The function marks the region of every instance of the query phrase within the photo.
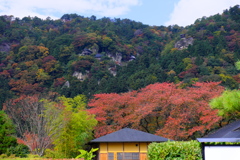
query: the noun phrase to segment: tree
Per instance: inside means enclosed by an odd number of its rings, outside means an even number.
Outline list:
[[[239,22],[240,20],[239,16],[240,14],[240,6],[239,5],[235,5],[235,6],[230,8],[229,11],[231,18],[237,22]]]
[[[218,109],[218,114],[223,117],[229,120],[235,120],[240,118],[240,91],[238,90],[227,90],[223,92],[221,96],[218,97],[211,100],[210,105],[213,109]]]
[[[6,154],[8,148],[17,146],[17,142],[15,137],[12,135],[15,133],[14,126],[11,120],[12,119],[9,119],[7,115],[4,111],[0,111],[0,125],[1,123],[0,128],[0,155],[2,154]]]
[[[5,103],[3,108],[12,120],[16,127],[17,134],[18,138],[18,142],[28,146],[31,152],[40,156],[43,156],[45,150],[52,144],[51,137],[56,134],[61,127],[60,122],[57,118],[59,117],[59,112],[56,112],[60,109],[56,107],[55,108],[53,104],[51,105],[44,106],[46,102],[40,101],[43,96],[39,95],[35,95],[29,96],[21,95],[19,98],[10,100]]]
[[[240,70],[240,61],[238,61],[235,63],[235,67],[238,69],[236,70]]]
[[[59,132],[53,138],[54,150],[58,152],[58,154],[62,156],[58,158],[65,158],[67,157],[72,158],[77,156],[78,154],[78,150],[84,148],[84,146],[92,137],[93,128],[96,126],[97,122],[94,117],[94,115],[89,114],[85,107],[86,107],[86,97],[82,95],[79,95],[73,98],[59,97],[59,98],[61,102],[64,106],[64,108],[61,114],[61,118],[63,122],[63,126]]]
[[[192,87],[182,88],[180,84],[166,83],[156,83],[139,90],[120,94],[113,93],[109,94],[96,94],[92,100],[88,104],[90,113],[95,114],[98,121],[99,122],[95,130],[95,136],[99,137],[125,127],[129,127],[160,135],[175,140],[184,140],[191,139],[197,136],[202,136],[208,133],[212,128],[216,127],[217,123],[222,119],[216,115],[216,111],[211,109],[208,104],[211,99],[221,94],[224,88],[220,86],[218,82],[212,82],[210,83],[195,83]]]

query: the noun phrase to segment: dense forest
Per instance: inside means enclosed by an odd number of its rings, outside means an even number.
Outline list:
[[[111,19],[107,17],[98,19],[94,16],[86,17],[75,14],[66,14],[57,20],[52,20],[50,17],[44,20],[37,17],[25,17],[21,19],[5,15],[0,17],[0,109],[5,111],[19,128],[18,137],[26,137],[21,144],[27,144],[27,138],[35,139],[38,133],[23,132],[28,126],[20,127],[26,120],[18,122],[17,119],[24,118],[16,114],[23,113],[30,113],[36,103],[42,103],[37,106],[41,111],[41,105],[50,106],[58,106],[48,112],[58,109],[67,108],[63,113],[65,118],[71,116],[77,119],[70,119],[66,131],[71,125],[81,121],[91,128],[82,131],[88,135],[96,124],[96,120],[85,112],[83,105],[91,114],[95,114],[98,124],[94,131],[96,137],[109,133],[120,128],[129,127],[160,135],[169,138],[177,140],[187,140],[203,136],[215,128],[222,126],[223,118],[218,116],[216,111],[211,109],[208,104],[211,99],[217,97],[226,89],[230,90],[239,89],[240,77],[240,72],[235,64],[240,58],[240,9],[237,5],[223,11],[223,13],[197,19],[194,24],[184,27],[176,25],[166,26],[151,26],[127,19]],[[53,136],[55,147],[68,157],[76,156],[76,150],[67,152],[59,143],[59,137]],[[42,137],[48,144],[43,144],[48,147],[52,143],[50,139],[46,141],[46,136],[53,133],[49,131]],[[92,120],[87,123],[84,119],[78,120],[77,116],[85,117]],[[47,147],[37,153],[41,156]],[[60,124],[60,120],[56,119],[54,125]],[[47,115],[59,117],[59,115],[47,113]],[[45,124],[57,118],[51,117]],[[36,146],[29,145],[32,152]],[[179,130],[171,130],[180,125]],[[60,136],[66,136],[67,131]],[[77,109],[83,110],[78,114]],[[39,115],[44,112],[39,111]]]

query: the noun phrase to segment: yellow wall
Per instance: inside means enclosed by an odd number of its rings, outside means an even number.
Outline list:
[[[147,151],[148,143],[140,143],[140,152],[143,153],[147,153]]]
[[[108,148],[108,152],[123,152],[123,143],[109,143],[107,144]]]
[[[123,144],[124,150],[124,152],[139,152],[140,150],[140,148],[139,143],[125,143]]]
[[[147,151],[147,149],[148,143],[100,143],[100,153],[115,152],[137,152],[146,153]]]
[[[139,152],[140,154],[140,160],[146,160],[147,156],[147,147],[149,143],[100,143],[99,158],[99,160],[107,160],[107,153],[113,153],[114,155],[114,160],[116,159],[118,151],[119,152]]]
[[[108,147],[107,143],[100,143],[100,148],[99,146],[100,150],[100,153],[107,153],[108,151]]]

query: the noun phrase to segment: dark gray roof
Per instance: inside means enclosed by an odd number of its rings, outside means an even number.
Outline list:
[[[196,139],[200,142],[240,142],[240,138],[198,138]]]
[[[112,133],[98,138],[91,141],[92,143],[107,142],[161,142],[168,141],[168,139],[148,133],[132,129],[128,128],[125,128],[118,131]]]
[[[95,58],[100,58],[104,56],[101,54],[97,54],[96,53]]]
[[[208,135],[203,138],[240,138],[240,120],[239,120],[237,121],[236,121],[225,126],[215,132]]]
[[[239,120],[225,126],[218,130],[202,138],[201,138],[196,139],[200,142],[240,142],[240,120]]]

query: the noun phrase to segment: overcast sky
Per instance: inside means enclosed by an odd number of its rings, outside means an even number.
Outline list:
[[[49,17],[53,19],[59,19],[62,15],[67,14],[76,13],[83,16],[88,17],[95,15],[98,19],[103,17],[118,18],[126,18],[146,24],[159,26],[162,25],[167,26],[176,24],[180,26],[185,26],[193,24],[195,20],[204,16],[208,16],[223,12],[223,10],[228,9],[238,4],[240,4],[240,0],[0,0],[0,15],[12,15],[16,17],[22,18],[28,16],[32,17],[36,16],[43,19]]]

